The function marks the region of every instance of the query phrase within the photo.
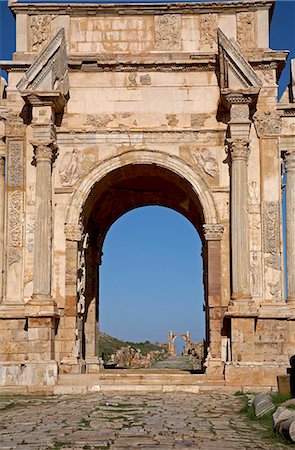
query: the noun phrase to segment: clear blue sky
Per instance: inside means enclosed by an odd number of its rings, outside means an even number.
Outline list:
[[[169,329],[181,333],[190,329],[193,339],[200,340],[204,335],[204,326],[202,272],[201,250],[199,236],[191,224],[179,214],[166,208],[154,207],[145,207],[127,213],[112,226],[105,240],[103,262],[100,273],[100,321],[102,330],[122,339],[141,341],[148,340],[165,342]],[[277,1],[271,27],[271,47],[275,49],[290,49],[291,57],[295,57],[295,1]],[[9,59],[15,46],[14,31],[14,21],[12,15],[8,10],[6,0],[0,0],[0,59]],[[280,93],[289,81],[289,64],[281,77]]]

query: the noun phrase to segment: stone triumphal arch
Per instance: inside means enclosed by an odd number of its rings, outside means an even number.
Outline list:
[[[0,118],[0,321],[0,383],[3,388],[14,386],[55,386],[60,374],[99,373],[97,353],[98,307],[97,288],[102,245],[108,229],[121,215],[134,208],[147,205],[168,206],[187,217],[199,233],[203,247],[204,282],[207,350],[204,379],[232,386],[275,386],[277,374],[285,373],[289,358],[294,353],[295,333],[295,67],[293,60],[290,83],[281,100],[277,102],[277,85],[288,52],[269,49],[269,24],[274,2],[264,0],[218,3],[128,4],[71,4],[37,3],[33,5],[11,0],[10,6],[16,17],[17,48],[11,61],[2,61],[0,66],[8,72],[8,85],[1,81]],[[282,218],[282,175],[286,173],[287,289],[285,293]]]

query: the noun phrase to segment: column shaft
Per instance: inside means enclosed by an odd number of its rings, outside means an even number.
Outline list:
[[[247,207],[248,197],[247,170],[247,161],[249,153],[248,141],[241,139],[236,139],[229,142],[232,163],[231,166],[231,225],[232,275],[232,286],[233,298],[238,298],[249,297],[250,293],[249,284],[249,275],[250,271],[249,266],[249,242],[248,219]]]
[[[286,152],[285,155],[286,179],[286,233],[287,255],[287,280],[288,294],[287,301],[295,301],[295,152]]]
[[[51,256],[52,222],[52,191],[51,168],[53,152],[50,145],[38,145],[35,152],[37,165],[36,176],[36,204],[35,223],[34,246],[34,292],[33,297],[45,297],[49,298],[51,295]]]
[[[3,282],[4,260],[4,227],[5,219],[4,221],[5,213],[5,157],[0,155],[0,301],[3,297]]]

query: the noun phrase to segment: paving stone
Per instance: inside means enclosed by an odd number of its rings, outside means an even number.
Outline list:
[[[145,449],[169,450],[186,449],[222,450],[255,449],[269,450],[288,449],[287,445],[270,443],[264,438],[259,424],[247,422],[239,413],[242,405],[237,397],[227,395],[161,394],[114,396],[96,393],[88,395],[53,397],[49,399],[17,398],[6,399],[1,402],[10,405],[8,409],[0,409],[1,437],[0,449],[28,449],[48,450],[60,445],[64,449],[78,450],[88,448],[107,448],[111,450],[140,448]]]

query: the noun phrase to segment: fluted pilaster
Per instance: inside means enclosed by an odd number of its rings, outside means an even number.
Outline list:
[[[287,151],[284,155],[286,175],[286,224],[287,264],[287,283],[288,291],[287,302],[295,302],[295,151]]]
[[[52,227],[52,163],[56,155],[56,145],[52,142],[40,143],[33,144],[35,148],[36,174],[36,204],[35,221],[34,244],[34,283],[32,300],[51,301],[51,267]]]
[[[232,267],[232,298],[236,299],[250,296],[249,277],[250,270],[249,265],[249,231],[247,206],[248,198],[247,165],[250,152],[249,147],[249,141],[246,139],[238,138],[228,140],[229,151],[231,160],[231,241],[232,259],[231,263]]]

